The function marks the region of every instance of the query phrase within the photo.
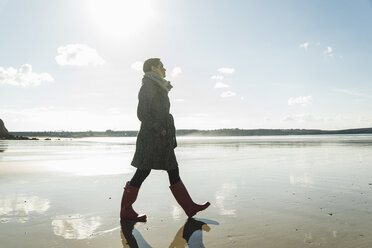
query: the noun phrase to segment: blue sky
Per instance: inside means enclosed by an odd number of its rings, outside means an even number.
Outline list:
[[[142,75],[138,68],[144,60],[150,57],[160,57],[167,69],[168,78],[174,86],[170,93],[171,109],[178,129],[192,128],[201,129],[234,128],[298,128],[335,129],[372,127],[372,31],[372,1],[363,0],[353,1],[189,1],[154,0],[132,1],[66,0],[62,1],[34,0],[0,0],[0,118],[4,120],[8,129],[13,131],[76,130],[136,130],[140,127],[136,115],[137,97]]]

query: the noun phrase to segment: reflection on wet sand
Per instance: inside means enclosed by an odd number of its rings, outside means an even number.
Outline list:
[[[299,184],[306,187],[311,187],[311,186],[313,183],[312,177],[309,174],[305,173],[302,175],[296,175],[295,173],[291,172],[289,176],[289,180],[291,185]]]
[[[68,215],[56,216],[52,222],[53,230],[55,235],[61,236],[67,239],[84,239],[89,237],[93,235],[94,231],[101,225],[101,217],[86,217],[76,214],[74,215]]]
[[[4,199],[0,199],[0,217],[1,217],[0,221],[3,223],[14,221],[14,222],[18,222],[25,223],[33,213],[41,214],[47,211],[50,207],[50,200],[36,196],[20,196],[10,196]]]
[[[307,148],[321,146],[337,145],[340,146],[372,146],[371,136],[369,135],[362,136],[344,135],[306,135],[294,136],[256,136],[212,137],[203,137],[199,139],[183,137],[180,137],[178,143],[183,147],[206,147],[210,148],[215,147],[220,147],[224,149],[233,149],[248,148],[252,147],[265,148]]]
[[[3,152],[7,149],[7,145],[4,141],[0,141],[0,153]]]
[[[226,204],[231,203],[231,202],[233,199],[231,197],[236,194],[237,189],[237,185],[235,184],[223,184],[221,185],[222,189],[218,191],[217,191],[215,196],[216,200],[216,204],[217,206],[220,210],[220,214],[223,215],[236,216],[236,209],[230,208],[229,210],[226,206]]]
[[[121,221],[121,236],[122,244],[124,248],[133,248],[142,247],[146,248],[147,247],[151,247],[144,239],[143,237],[138,230],[134,229],[134,225],[137,223],[133,221]]]
[[[218,222],[209,220],[197,220],[193,218],[189,218],[185,223],[179,230],[173,240],[169,246],[169,248],[176,248],[181,247],[183,248],[187,246],[191,248],[196,247],[205,247],[203,243],[202,236],[202,231],[210,232],[211,228],[207,224],[213,224],[218,225]],[[137,222],[129,221],[121,221],[121,237],[122,243],[124,248],[151,247],[144,239],[142,235],[133,227]]]
[[[188,244],[188,247],[192,248],[201,247],[205,247],[203,243],[202,235],[202,231],[204,231],[209,232],[211,229],[208,224],[217,224],[219,223],[214,221],[208,220],[197,220],[193,218],[189,218],[184,225],[180,228],[169,247],[170,248],[186,247]]]
[[[0,152],[4,152],[6,150],[5,147],[1,146],[0,147]]]

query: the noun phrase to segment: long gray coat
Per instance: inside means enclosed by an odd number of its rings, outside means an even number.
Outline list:
[[[175,134],[175,129],[173,117],[169,112],[170,108],[170,104],[168,94],[158,83],[148,78],[144,77],[142,80],[142,86],[139,92],[138,98],[139,100],[137,111],[137,115],[141,123],[140,131],[137,136],[136,149],[131,165],[139,169],[150,169],[169,170],[177,168],[178,164],[175,156],[174,149],[177,145]],[[162,130],[166,130],[166,135],[162,137],[161,132]]]

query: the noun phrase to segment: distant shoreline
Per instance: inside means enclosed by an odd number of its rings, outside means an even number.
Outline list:
[[[372,134],[372,128],[342,129],[344,130],[328,130],[306,129],[240,129],[236,128],[234,129],[224,129],[208,130],[186,129],[177,130],[177,136],[271,136],[294,135],[306,135],[329,134]],[[40,137],[48,137],[71,138],[94,137],[136,137],[139,131],[117,131],[107,130],[105,131],[78,131],[74,132],[66,131],[46,131],[42,132],[38,131],[10,132],[9,133],[17,136]]]

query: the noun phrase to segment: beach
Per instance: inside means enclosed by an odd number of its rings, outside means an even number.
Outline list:
[[[199,203],[210,201],[212,205],[189,220],[170,192],[168,177],[166,171],[152,171],[142,186],[134,206],[137,211],[147,215],[147,223],[119,223],[120,203],[124,185],[134,173],[134,169],[130,164],[135,148],[135,138],[95,138],[10,141],[0,140],[0,233],[1,247],[9,248],[22,247],[132,247],[176,247],[313,247],[363,248],[372,247],[371,225],[372,219],[372,135],[311,135],[307,136],[219,137],[179,137],[176,151],[181,177],[194,201]]]

